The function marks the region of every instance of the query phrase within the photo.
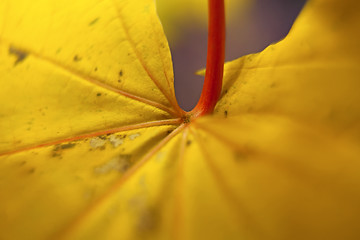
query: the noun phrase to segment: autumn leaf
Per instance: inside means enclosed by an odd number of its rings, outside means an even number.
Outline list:
[[[287,37],[257,54],[246,56],[226,64],[221,96],[212,115],[198,116],[197,112],[185,113],[179,108],[175,99],[170,51],[152,0],[66,0],[53,2],[46,0],[10,0],[0,2],[0,134],[0,239],[359,239],[360,193],[360,114],[359,75],[360,5],[357,1],[309,0]]]

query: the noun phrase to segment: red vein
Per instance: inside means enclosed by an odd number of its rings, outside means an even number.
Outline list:
[[[126,37],[132,48],[136,56],[143,68],[145,70],[149,77],[152,81],[162,93],[165,97],[170,103],[174,109],[179,109],[178,104],[177,105],[176,100],[167,94],[157,79],[156,79],[148,68],[143,59],[141,55],[137,49],[135,43],[131,37],[130,36],[129,29],[124,22],[122,17],[121,10],[115,2],[113,1],[114,6],[117,10],[118,18],[126,35]],[[179,113],[176,115],[178,116],[181,114]]]
[[[86,220],[87,217],[93,212],[110,197],[118,190],[120,189],[122,185],[145,165],[149,160],[153,156],[167,143],[180,132],[183,130],[186,125],[182,124],[161,141],[155,146],[145,155],[131,168],[117,181],[101,196],[97,200],[91,204],[86,208],[69,224],[59,233],[55,235],[53,239],[64,239],[68,237],[80,227],[81,223]]]
[[[184,224],[183,216],[182,211],[183,213],[183,205],[181,200],[183,200],[182,189],[182,182],[184,178],[184,157],[187,135],[188,137],[188,129],[187,127],[183,133],[180,145],[180,150],[178,166],[175,179],[176,179],[175,190],[175,199],[174,216],[173,239],[183,239],[183,235],[180,233],[183,233],[182,229],[184,229],[183,222]]]
[[[60,63],[50,58],[41,55],[29,49],[23,48],[19,48],[16,46],[13,48],[18,49],[30,54],[38,59],[42,60],[51,64],[59,68],[68,72],[69,73],[95,85],[110,91],[114,92],[123,96],[134,100],[157,108],[169,113],[174,116],[179,117],[180,115],[178,112],[162,104],[130,93],[116,88],[104,83],[102,80],[95,77],[91,77],[84,74],[78,71]],[[14,46],[9,43],[10,41],[5,40],[9,46]]]
[[[67,142],[75,141],[88,138],[104,135],[113,133],[126,131],[144,128],[149,127],[159,126],[166,125],[172,125],[181,124],[182,120],[182,119],[178,118],[180,119],[161,120],[155,121],[136,124],[121,127],[100,131],[85,134],[68,138],[48,142],[40,144],[33,146],[29,146],[19,149],[3,153],[0,153],[0,157],[1,156],[22,152],[24,151],[33,150],[39,148],[50,146]]]

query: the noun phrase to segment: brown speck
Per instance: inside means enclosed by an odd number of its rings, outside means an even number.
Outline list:
[[[78,55],[75,55],[73,59],[73,61],[77,62],[81,61],[82,57],[81,59]]]
[[[270,86],[270,88],[275,88],[277,85],[274,81]]]
[[[187,146],[190,146],[192,143],[191,139],[190,141],[189,139],[186,143]]]
[[[96,18],[90,22],[89,25],[90,26],[91,26],[98,22],[99,18]]]
[[[73,143],[66,143],[68,144],[64,144],[60,145],[61,150],[62,149],[67,149],[72,148],[77,144]]]
[[[139,231],[139,233],[143,233],[142,234],[155,230],[158,225],[159,225],[160,217],[158,211],[155,210],[157,209],[151,208],[147,209],[142,211],[139,215],[139,219],[137,225],[137,227]]]
[[[124,71],[120,70],[119,75],[121,78],[123,76],[123,72]]]
[[[224,113],[225,118],[227,118],[228,114],[228,112],[229,111],[225,110]]]
[[[97,93],[96,96],[101,96],[102,94],[101,93]]]
[[[77,144],[73,143],[68,143],[64,144],[56,144],[53,149],[52,152],[52,157],[59,157],[61,158],[62,149],[63,150],[72,148]]]
[[[191,119],[190,121],[191,116],[189,115],[184,115],[182,118],[182,119],[185,124],[190,123]]]
[[[246,146],[241,150],[235,151],[234,154],[234,158],[236,162],[243,162],[247,160],[249,155],[250,153],[251,155],[251,150],[247,147]]]
[[[52,155],[51,156],[55,158],[56,157],[61,157],[61,156],[60,152],[56,151],[53,151]]]
[[[94,69],[95,73],[98,69],[96,66]]]
[[[118,83],[121,83],[121,80],[119,78]]]
[[[12,46],[10,46],[9,49],[9,54],[15,55],[17,59],[16,60],[14,63],[14,67],[15,66],[21,62],[25,60],[28,55],[28,53],[23,50],[18,49]]]
[[[31,168],[28,172],[29,174],[33,174],[34,173],[36,169],[35,168]]]

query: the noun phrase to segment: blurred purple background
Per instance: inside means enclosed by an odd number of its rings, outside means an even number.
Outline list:
[[[256,0],[246,12],[233,18],[230,22],[227,22],[226,47],[226,61],[236,59],[244,55],[261,51],[270,44],[278,41],[285,37],[303,6],[306,0]],[[207,39],[207,30],[202,26],[197,26],[194,24],[187,24],[179,30],[183,31],[182,38],[174,43],[170,41],[170,45],[174,67],[176,96],[181,107],[185,110],[189,111],[195,106],[201,92],[203,81],[203,77],[193,74],[198,70],[204,68],[206,63]]]

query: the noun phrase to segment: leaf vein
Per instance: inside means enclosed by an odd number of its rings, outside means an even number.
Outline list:
[[[28,146],[23,148],[10,151],[6,152],[0,153],[0,157],[6,155],[14,154],[17,153],[25,151],[32,150],[44,147],[50,146],[67,142],[80,140],[88,138],[93,137],[109,134],[126,131],[144,128],[151,127],[167,125],[174,125],[181,124],[182,120],[182,119],[179,118],[177,119],[161,120],[149,122],[135,124],[116,128],[88,133],[68,138],[51,141],[40,144],[33,146]]]
[[[170,103],[174,109],[179,109],[177,104],[175,99],[174,101],[174,97],[169,96],[159,82],[153,75],[149,69],[148,68],[136,47],[135,43],[131,37],[129,32],[129,28],[125,23],[122,18],[121,10],[114,0],[113,1],[113,3],[117,12],[119,21],[121,25],[124,30],[126,37],[126,38],[130,44],[137,58],[151,80],[157,87],[165,97]],[[167,75],[165,74],[167,81],[168,81]]]
[[[168,107],[162,104],[145,98],[140,96],[137,96],[131,93],[116,88],[104,83],[103,81],[97,78],[87,76],[79,71],[76,70],[62,64],[52,59],[35,52],[29,49],[26,49],[22,47],[15,46],[11,44],[7,44],[15,49],[18,49],[32,55],[36,58],[51,64],[79,78],[109,91],[114,92],[128,98],[154,107],[164,111],[172,115],[173,116],[178,117],[179,113]],[[8,43],[11,41],[3,40]]]
[[[76,231],[80,226],[90,215],[93,212],[102,204],[121,188],[126,181],[130,178],[144,166],[151,158],[153,156],[167,143],[174,137],[183,130],[186,125],[182,124],[156,145],[146,154],[117,181],[101,196],[93,203],[86,207],[84,211],[83,211],[72,221],[60,232],[56,233],[53,239],[67,239],[72,233]]]

